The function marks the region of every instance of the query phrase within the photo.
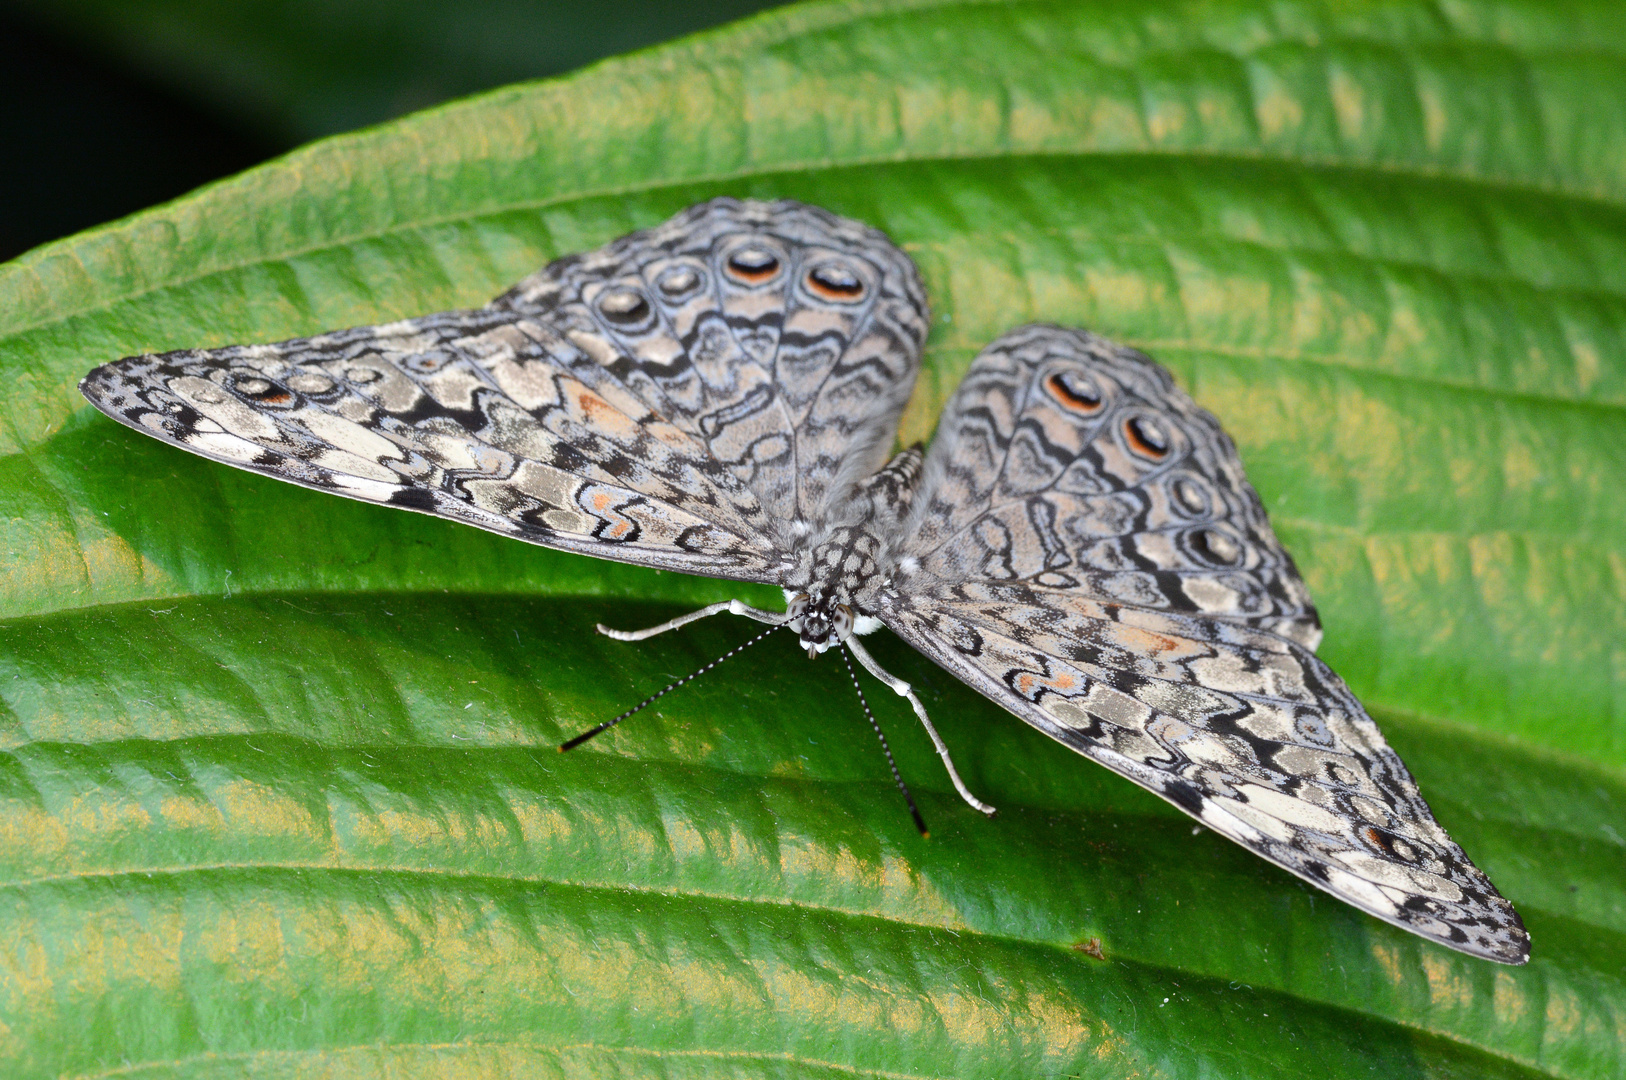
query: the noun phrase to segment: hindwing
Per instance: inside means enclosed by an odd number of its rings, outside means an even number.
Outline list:
[[[1048,735],[1166,798],[1216,831],[1367,912],[1463,951],[1518,964],[1528,956],[1528,937],[1515,911],[1435,821],[1411,776],[1341,679],[1311,652],[1320,635],[1307,592],[1272,533],[1233,447],[1212,416],[1199,408],[1149,359],[1081,331],[1029,326],[1005,336],[978,356],[945,414],[916,496],[914,517],[892,548],[899,586],[886,594],[881,621],[946,669]]]
[[[1317,616],[1291,559],[1276,539],[1231,442],[1216,420],[1176,387],[1166,371],[1139,353],[1080,330],[1031,325],[1004,335],[977,357],[942,416],[902,552],[922,563],[924,576],[947,581],[978,580],[1017,581],[1158,610],[1236,619],[1292,638],[1314,649],[1322,636]]]

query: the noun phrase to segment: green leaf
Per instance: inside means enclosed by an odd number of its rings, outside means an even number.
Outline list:
[[[1611,1],[1199,0],[1151,5],[835,2],[796,7],[552,82],[514,88],[315,145],[197,195],[0,267],[0,498],[7,558],[0,568],[0,1071],[9,1076],[740,1076],[1609,1077],[1626,1068],[1626,66],[1626,13]],[[921,264],[938,318],[904,437],[923,437],[978,346],[1023,320],[1079,323],[1151,351],[1226,425],[1323,610],[1324,648],[1411,765],[1441,821],[1522,911],[1535,942],[1531,964],[1512,970],[1450,952],[1363,916],[1206,832],[1147,794],[1040,736],[891,639],[877,658],[920,688],[973,787],[1003,811],[989,823],[960,804],[900,701],[874,701],[934,832],[919,840],[840,670],[772,639],[569,757],[553,745],[743,641],[752,630],[720,619],[636,646],[594,636],[592,624],[646,625],[738,589],[547,552],[450,524],[282,486],[168,449],[93,414],[73,388],[89,366],[138,351],[272,339],[482,302],[554,255],[585,249],[715,194],[802,198],[886,228]]]

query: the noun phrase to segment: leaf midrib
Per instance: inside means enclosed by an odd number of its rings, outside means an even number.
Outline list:
[[[908,1073],[857,1066],[794,1054],[702,1049],[660,1049],[589,1042],[551,1043],[510,1039],[483,1038],[450,1042],[419,1042],[390,1040],[387,1045],[390,1050],[430,1051],[477,1052],[494,1047],[529,1048],[548,1051],[597,1050],[643,1058],[789,1063],[859,1077],[881,1077],[890,1080],[955,1080],[943,1074]],[[378,1040],[363,1043],[303,1050],[262,1050],[233,1053],[206,1052],[178,1058],[145,1061],[92,1072],[64,1073],[58,1080],[108,1080],[119,1077],[132,1077],[151,1069],[174,1069],[198,1062],[257,1062],[262,1061],[324,1059],[360,1052],[376,1057],[380,1048]]]

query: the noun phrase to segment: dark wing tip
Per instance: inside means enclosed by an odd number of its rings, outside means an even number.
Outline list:
[[[116,400],[128,383],[120,369],[121,360],[92,368],[78,381],[77,388],[83,397],[95,408],[114,419],[125,422],[119,413]]]
[[[109,363],[90,369],[78,382],[77,387],[81,394],[94,405],[97,401],[96,394],[102,391],[110,380],[114,365]]]
[[[1503,898],[1498,897],[1505,906],[1507,921],[1503,937],[1490,943],[1484,952],[1478,954],[1487,959],[1512,966],[1523,966],[1530,960],[1531,942],[1529,933],[1514,907]]]
[[[1517,935],[1511,935],[1511,940],[1470,945],[1442,940],[1440,943],[1463,953],[1494,962],[1510,966],[1523,966],[1529,962],[1531,948],[1529,936],[1519,926]]]

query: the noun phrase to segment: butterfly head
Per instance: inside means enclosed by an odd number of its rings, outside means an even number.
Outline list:
[[[853,632],[858,616],[849,605],[837,602],[821,593],[811,596],[806,593],[798,593],[788,598],[786,626],[798,632],[800,646],[807,651],[810,659],[847,639]]]

